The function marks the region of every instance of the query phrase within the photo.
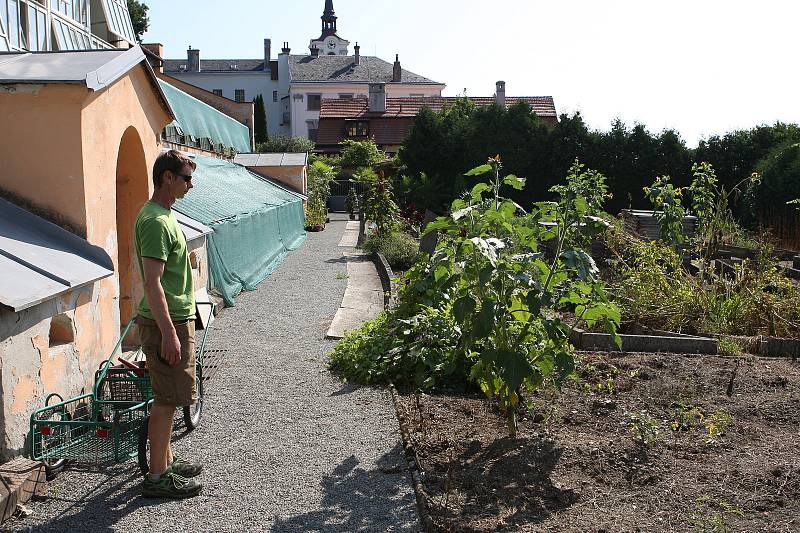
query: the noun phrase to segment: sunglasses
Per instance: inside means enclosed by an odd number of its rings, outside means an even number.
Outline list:
[[[183,178],[183,180],[187,183],[189,183],[192,179],[193,176],[192,175],[188,175],[176,173],[173,173],[175,176]]]

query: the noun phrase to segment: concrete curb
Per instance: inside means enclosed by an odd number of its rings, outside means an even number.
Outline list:
[[[422,486],[420,479],[421,468],[416,458],[416,454],[412,445],[409,431],[401,415],[400,416],[398,393],[394,385],[390,383],[388,388],[390,392],[399,426],[408,469],[412,479],[412,485],[415,495],[418,510],[422,524],[426,532],[431,533],[436,531],[435,525],[430,515],[427,501],[427,497]]]
[[[384,307],[389,308],[393,303],[396,292],[396,289],[393,282],[394,274],[386,258],[380,252],[375,252],[370,256],[375,265],[383,287],[384,293]]]
[[[704,337],[643,335],[633,335],[623,334],[619,335],[622,341],[622,350],[615,344],[610,334],[586,332],[577,328],[570,336],[570,340],[576,348],[586,351],[633,352],[652,352],[702,354],[716,355],[718,351],[718,339]]]

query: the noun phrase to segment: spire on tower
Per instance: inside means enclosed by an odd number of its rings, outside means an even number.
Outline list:
[[[333,0],[326,0],[323,14],[321,18],[322,20],[322,36],[335,35],[337,30],[336,25],[337,18],[333,6]]]

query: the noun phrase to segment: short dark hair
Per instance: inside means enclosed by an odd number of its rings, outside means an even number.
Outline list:
[[[188,157],[175,150],[170,150],[158,156],[154,164],[152,178],[155,189],[159,188],[163,182],[163,176],[164,172],[169,171],[176,173],[180,172],[184,166],[190,166],[194,171],[196,168],[196,163]]]

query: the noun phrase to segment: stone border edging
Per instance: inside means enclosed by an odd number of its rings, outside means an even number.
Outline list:
[[[616,346],[610,334],[587,332],[576,328],[570,336],[570,340],[576,348],[588,351],[606,351],[610,352],[683,353],[716,355],[718,351],[718,339],[704,337],[641,335],[619,334],[622,341],[622,349]]]
[[[404,450],[404,454],[412,481],[412,485],[415,495],[418,511],[424,530],[429,533],[433,533],[436,529],[429,512],[427,500],[419,475],[421,471],[412,445],[409,431],[400,413],[399,406],[398,393],[394,385],[391,382],[388,387],[391,396],[399,426]]]
[[[371,254],[371,258],[375,265],[384,290],[384,307],[386,308],[390,307],[393,302],[394,296],[396,292],[392,281],[395,276],[386,258],[380,252],[375,252]]]

